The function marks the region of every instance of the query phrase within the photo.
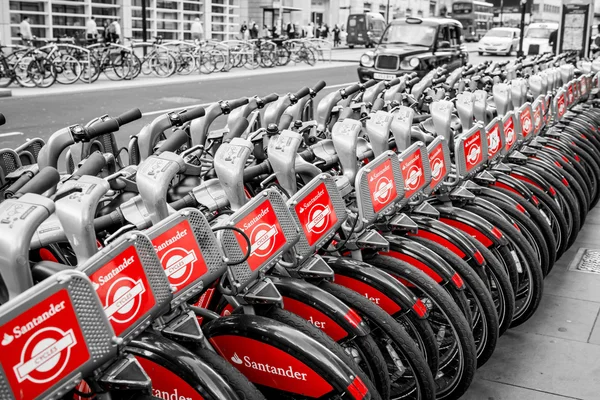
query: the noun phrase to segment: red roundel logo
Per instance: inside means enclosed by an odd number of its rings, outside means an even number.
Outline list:
[[[564,94],[562,94],[558,97],[557,102],[558,116],[561,117],[564,115],[565,111],[565,106],[564,101],[565,103]]]
[[[121,324],[125,324],[132,321],[138,314],[142,304],[142,295],[147,291],[141,279],[135,280],[125,276],[114,281],[109,287],[105,298],[104,309],[109,320],[114,321]]]
[[[287,242],[278,220],[277,216],[269,200],[265,199],[262,203],[258,204],[253,210],[235,225],[249,237],[251,244],[250,255],[247,261],[252,271],[260,267],[281,249]],[[247,244],[245,239],[238,234],[235,234],[243,252],[247,252]]]
[[[516,135],[514,129],[514,123],[512,117],[511,117],[507,119],[507,120],[504,124],[504,128],[506,140],[506,149],[509,150],[512,146],[516,140]]]
[[[527,109],[522,112],[520,117],[521,119],[522,129],[522,133],[524,137],[527,137],[531,131],[532,127],[532,124],[531,117],[529,109]]]
[[[477,132],[466,139],[463,146],[465,156],[466,160],[466,166],[468,172],[473,168],[480,162],[482,158],[481,141],[481,131],[477,131]]]
[[[152,239],[152,242],[171,285],[176,293],[187,287],[191,283],[195,282],[208,271],[206,264],[194,235],[193,230],[187,220],[184,220],[167,230]]]
[[[534,120],[535,128],[536,130],[540,129],[540,128],[542,124],[541,111],[541,106],[538,106],[534,112]]]
[[[442,160],[439,158],[437,158],[432,162],[431,166],[432,170],[432,179],[437,181],[440,178],[442,169],[443,169],[444,164]]]
[[[320,238],[324,236],[331,227],[336,224],[338,220],[330,197],[324,182],[320,184],[298,202],[295,207],[295,210],[308,242],[310,247],[315,244]]]
[[[104,307],[105,312],[116,334],[119,335],[135,323],[144,315],[154,307],[155,303],[154,295],[150,289],[144,269],[134,246],[130,246],[109,262],[89,276],[94,287]]]
[[[406,156],[401,163],[401,169],[404,181],[405,198],[411,198],[417,191],[421,189],[425,182],[423,163],[421,156],[421,150],[418,149],[411,154]]]
[[[43,383],[50,382],[56,378],[64,370],[71,355],[71,350],[77,343],[74,333],[72,329],[66,331],[53,327],[48,327],[38,331],[33,335],[29,339],[25,344],[21,353],[21,362],[14,367],[14,372],[20,383],[26,380],[36,383]]]
[[[444,155],[443,150],[443,146],[440,142],[434,150],[429,153],[429,159],[431,170],[432,179],[429,187],[434,188],[439,181],[445,176],[447,170],[446,169]]]
[[[498,124],[495,124],[492,129],[487,132],[488,148],[488,155],[491,159],[500,149],[501,145],[501,140],[500,135],[499,128]]]
[[[87,347],[69,295],[65,288],[42,300],[16,317],[0,326],[0,335],[1,339],[0,348],[2,355],[0,361],[10,387],[17,398],[26,399],[37,398],[47,390],[51,388],[90,359],[89,351]]]
[[[370,193],[374,212],[376,213],[382,210],[396,199],[397,195],[396,187],[391,160],[388,159],[370,171],[367,176]]]

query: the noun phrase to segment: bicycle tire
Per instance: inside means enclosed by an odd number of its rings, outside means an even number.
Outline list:
[[[378,306],[356,292],[345,287],[329,282],[324,282],[321,286],[341,300],[352,306],[367,323],[371,329],[371,335],[376,335],[381,332],[386,334],[387,338],[378,338],[378,342],[382,352],[385,350],[390,351],[387,347],[392,342],[405,353],[404,356],[406,362],[410,364],[419,388],[418,391],[424,395],[413,398],[420,399],[435,399],[435,385],[433,376],[427,362],[418,348],[412,339],[396,321],[391,316]],[[407,393],[399,393],[392,390],[391,399],[410,398]],[[393,360],[389,360],[388,365],[394,366]],[[392,375],[397,374],[392,371]]]
[[[423,299],[430,312],[429,319],[439,316],[432,311],[435,305],[435,312],[439,313],[450,325],[457,344],[456,351],[459,356],[458,373],[455,379],[450,382],[440,380],[448,376],[451,368],[450,361],[440,354],[440,372],[436,375],[437,399],[457,399],[465,393],[471,384],[474,378],[477,362],[476,347],[469,324],[462,312],[449,295],[431,278],[421,271],[399,260],[389,257],[376,254],[370,257],[367,262],[388,272],[395,276],[411,283],[411,289],[419,297]],[[446,339],[446,331],[441,329],[437,331],[438,341]]]
[[[383,400],[373,384],[366,375],[350,357],[345,352],[341,346],[328,336],[321,330],[302,318],[288,311],[275,306],[257,309],[257,314],[267,317],[289,326],[307,335],[320,343],[337,356],[351,368],[360,378],[367,387],[372,396],[372,400]]]

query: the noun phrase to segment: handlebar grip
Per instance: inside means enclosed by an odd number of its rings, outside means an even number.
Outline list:
[[[441,83],[445,82],[446,78],[445,76],[443,76],[433,79],[432,83],[433,85],[437,85]]]
[[[4,125],[6,123],[6,119],[4,115],[1,112],[0,115],[0,125]]]
[[[171,135],[162,143],[155,153],[156,155],[160,154],[164,152],[171,152],[175,151],[188,142],[189,137],[186,132],[182,129],[175,129]]]
[[[345,96],[349,96],[355,93],[360,90],[361,86],[357,83],[352,85],[351,85],[343,89]]]
[[[293,116],[290,114],[283,114],[281,117],[280,122],[279,120],[278,128],[280,131],[284,129],[289,129],[291,124],[293,121]]]
[[[180,210],[187,207],[194,207],[194,208],[198,206],[198,202],[195,197],[191,194],[187,194],[180,199],[168,204],[175,210]]]
[[[414,72],[410,73],[408,75],[410,79],[416,78],[418,75],[418,73]]]
[[[383,98],[379,97],[374,102],[371,108],[371,111],[374,112],[382,109],[385,104]]]
[[[80,177],[85,175],[96,176],[106,165],[106,160],[104,156],[99,151],[95,151],[84,161],[83,165],[79,168],[72,174],[72,178],[76,179]]]
[[[244,171],[244,181],[248,181],[253,179],[263,174],[266,174],[271,172],[271,167],[267,160],[261,163],[253,166],[248,167]]]
[[[119,208],[110,213],[101,217],[95,218],[94,223],[94,228],[96,232],[100,232],[106,230],[118,228],[122,227],[125,223],[125,220]]]
[[[371,79],[363,84],[362,87],[364,89],[369,88],[373,86],[378,83],[378,81],[374,79]]]
[[[310,88],[305,86],[296,92],[294,95],[297,99],[304,97],[310,93]]]
[[[398,77],[391,80],[386,83],[387,88],[393,87],[401,82],[401,79]]]
[[[416,77],[414,78],[413,78],[409,81],[406,83],[406,87],[411,87],[418,83],[420,80],[420,78]]]
[[[238,108],[244,105],[248,104],[249,100],[247,97],[243,97],[238,99],[227,101],[227,103],[231,111],[232,110]]]
[[[316,93],[317,93],[322,90],[322,89],[326,87],[326,82],[322,80],[315,84],[315,86],[311,89]]]
[[[195,119],[203,117],[205,115],[205,111],[204,107],[199,106],[191,109],[188,109],[183,112],[179,114],[181,122],[184,123],[188,122]]]
[[[94,138],[107,133],[114,132],[119,130],[119,124],[115,119],[111,119],[106,121],[99,123],[87,128],[87,140],[90,140]]]
[[[262,100],[263,104],[267,104],[277,100],[279,97],[279,95],[275,93],[272,93],[260,99]]]
[[[127,124],[136,120],[141,119],[142,115],[141,111],[137,108],[136,108],[129,110],[115,118],[119,125],[120,126]]]
[[[223,143],[229,143],[233,138],[240,137],[245,132],[249,125],[248,119],[244,118],[240,118],[235,121],[233,125],[229,127],[229,131],[225,134],[223,139]]]
[[[60,174],[55,168],[47,166],[49,167],[44,167],[41,171],[28,182],[16,193],[17,195],[22,194],[28,193],[41,194],[52,188],[58,184],[60,180]]]

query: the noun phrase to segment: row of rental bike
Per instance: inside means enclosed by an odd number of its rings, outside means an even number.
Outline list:
[[[545,276],[575,241],[588,213],[600,200],[600,112],[597,105],[599,63],[563,55],[467,66],[451,71],[441,66],[422,78],[409,74],[390,81],[370,81],[331,91],[324,82],[289,93],[248,97],[162,114],[129,137],[126,156],[117,147],[125,125],[142,117],[136,108],[116,117],[107,115],[57,130],[47,141],[32,138],[16,149],[0,150],[0,341],[0,399],[310,399],[458,399],[467,391],[478,369],[492,357],[500,336],[533,316],[541,301]]]

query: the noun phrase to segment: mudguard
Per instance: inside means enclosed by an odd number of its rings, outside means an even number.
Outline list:
[[[396,235],[384,235],[390,244],[390,252],[379,252],[379,254],[399,259],[408,263],[418,268],[441,285],[444,285],[451,281],[455,273],[454,269],[442,258],[421,244],[413,241],[405,237]]]
[[[160,335],[144,331],[125,348],[125,352],[134,355],[151,379],[154,397],[164,398],[163,393],[188,398],[197,399],[200,394],[204,399],[225,400],[237,400],[238,398],[233,389],[223,377],[208,364],[202,358],[178,344]]]
[[[553,197],[554,198],[556,197],[556,193],[554,188],[538,173],[526,167],[520,166],[513,166],[510,175],[511,176],[521,181],[529,183],[537,187]]]
[[[517,179],[500,171],[491,170],[490,173],[496,178],[496,182],[494,182],[490,187],[496,187],[505,189],[515,193],[531,202],[532,200],[535,204],[533,193],[521,182]]]
[[[354,371],[335,355],[320,343],[297,330],[280,322],[262,316],[235,314],[211,321],[204,326],[205,335],[218,353],[239,370],[253,383],[279,390],[317,398],[323,397],[334,390],[350,394],[350,389],[356,384]],[[267,372],[267,367],[273,368]]]
[[[499,191],[486,187],[482,187],[476,191],[471,189],[471,191],[478,196],[474,200],[477,205],[478,200],[479,202],[479,196],[482,196],[484,198],[490,198],[501,201],[513,207],[525,215],[529,217],[529,214],[519,203],[509,196]]]
[[[343,257],[327,256],[322,257],[335,272],[335,283],[353,290],[369,299],[379,306],[390,315],[395,315],[399,312],[405,313],[410,310],[416,314],[419,318],[424,319],[427,315],[419,311],[421,306],[420,301],[413,293],[396,279],[387,273],[364,262]]]
[[[355,311],[339,299],[317,286],[300,279],[271,276],[272,281],[277,289],[284,298],[284,309],[294,313],[306,319],[309,312],[314,321],[309,321],[321,329],[337,342],[348,336],[357,336],[362,337],[370,334],[370,329]],[[327,323],[316,324],[316,321],[322,322],[327,319]],[[326,318],[319,318],[321,316]]]
[[[489,222],[475,213],[456,207],[449,207],[441,205],[435,207],[440,213],[440,221],[457,228],[461,231],[475,238],[487,247],[507,245],[507,241],[499,230]]]
[[[418,224],[418,231],[414,233],[410,233],[407,235],[421,237],[433,241],[447,248],[461,258],[466,259],[471,259],[475,260],[478,266],[483,266],[484,262],[483,258],[476,248],[464,237],[460,231],[444,223],[429,217],[415,215],[411,215],[411,219]]]

